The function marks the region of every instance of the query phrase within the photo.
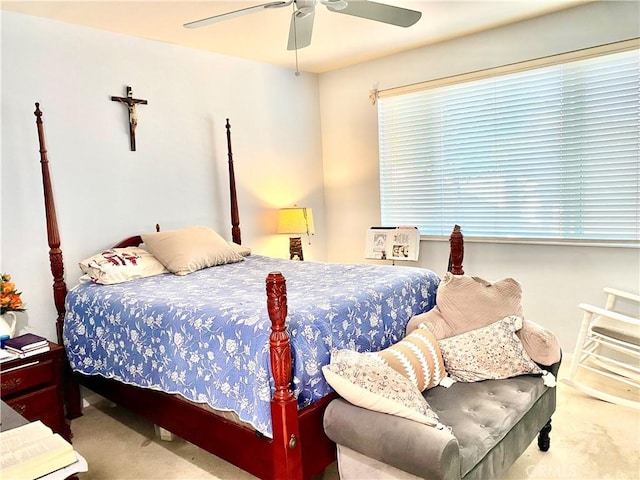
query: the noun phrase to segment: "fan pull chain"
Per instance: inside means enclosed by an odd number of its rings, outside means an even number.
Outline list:
[[[300,75],[298,60],[297,36],[297,17],[295,16],[296,8],[295,2],[293,2],[293,17],[294,39],[294,43],[295,65],[296,69],[295,74],[295,76],[299,77]]]

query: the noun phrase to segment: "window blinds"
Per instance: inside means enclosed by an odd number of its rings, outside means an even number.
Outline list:
[[[382,225],[417,225],[422,235],[448,235],[455,223],[462,226],[466,236],[533,239],[637,242],[640,238],[640,57],[637,48],[632,50],[403,94],[383,97],[378,101],[381,211]]]

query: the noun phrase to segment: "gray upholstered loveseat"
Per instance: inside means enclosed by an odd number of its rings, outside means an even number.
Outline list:
[[[439,386],[426,391],[424,395],[433,410],[439,415],[440,421],[452,428],[452,433],[397,416],[373,411],[355,406],[343,399],[336,399],[329,404],[324,417],[325,432],[338,446],[338,459],[341,479],[407,478],[444,479],[477,479],[486,480],[500,478],[538,435],[538,446],[545,452],[549,447],[549,432],[551,428],[551,418],[556,406],[556,388],[544,386],[541,376],[524,375],[508,379],[492,380],[470,383],[455,382],[449,389]],[[558,363],[546,369],[557,375]]]
[[[438,290],[436,308],[413,318],[407,328],[407,337],[391,348],[395,349],[412,336],[411,332],[419,328],[428,329],[439,346],[449,376],[458,379],[447,389],[442,384],[418,389],[440,421],[438,428],[404,416],[402,408],[399,414],[361,402],[361,397],[370,395],[367,390],[359,390],[361,396],[354,395],[351,387],[328,405],[324,417],[325,432],[337,445],[341,479],[477,479],[486,480],[500,478],[538,435],[538,446],[545,452],[550,446],[551,417],[556,408],[556,389],[549,375],[540,376],[538,366],[557,377],[561,354],[557,338],[549,331],[522,318],[521,287],[514,279],[505,279],[492,284],[479,278],[446,274]],[[361,378],[380,377],[380,373],[366,373],[371,367],[366,363],[358,366]],[[349,371],[351,364],[344,370],[337,361],[333,373]],[[500,371],[506,369],[520,369],[518,373],[511,374]],[[537,368],[538,374],[519,374]],[[386,379],[396,374],[386,370]],[[357,384],[369,388],[365,381]],[[438,368],[432,363],[431,371]]]

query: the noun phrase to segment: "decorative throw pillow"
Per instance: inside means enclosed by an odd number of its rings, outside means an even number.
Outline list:
[[[553,332],[530,320],[523,319],[523,324],[522,329],[517,332],[517,334],[530,357],[539,364],[545,366],[550,366],[561,360],[561,349],[558,338]]]
[[[436,413],[432,411],[426,400],[413,384],[406,378],[384,363],[380,357],[362,354],[351,350],[337,350],[332,353],[330,364],[322,367],[323,373],[327,381],[336,392],[354,405],[371,410],[403,417],[417,422],[436,427],[442,428]]]
[[[225,239],[208,227],[202,226],[192,226],[177,230],[173,230],[161,232],[144,234],[141,235],[143,241],[151,253],[170,271],[178,275],[185,275],[207,267],[238,262],[244,260],[242,256],[235,252]]]
[[[110,249],[81,261],[79,265],[82,272],[90,276],[93,282],[103,284],[114,284],[128,281],[134,279],[157,275],[169,272],[150,252],[138,247],[127,247],[125,248],[116,248]]]
[[[454,275],[448,272],[444,277],[437,290],[436,305],[432,310],[414,317],[409,321],[406,330],[407,335],[421,324],[426,325],[439,340],[489,325],[509,315],[523,317],[521,304],[522,290],[520,284],[512,278],[507,278],[491,283],[481,278],[464,275]],[[518,335],[531,358],[542,365],[550,365],[560,360],[561,350],[556,336],[550,331],[533,322],[523,319],[523,326]]]
[[[543,370],[535,364],[525,350],[515,332],[522,327],[522,319],[516,315],[511,315],[490,325],[445,339],[439,340],[446,370],[452,379],[463,382],[472,382],[490,379],[502,379],[525,374],[544,374]]]
[[[411,328],[415,328],[421,323],[429,324],[431,330],[438,339],[456,335],[489,325],[509,315],[516,315],[523,318],[521,302],[522,290],[520,284],[512,278],[505,278],[492,284],[481,278],[464,275],[454,275],[447,271],[438,287],[436,298],[436,308],[416,317],[425,316],[421,319],[415,318],[410,321]]]
[[[252,255],[251,254],[251,249],[243,245],[241,245],[231,241],[226,242],[228,243],[235,252],[244,257]]]
[[[405,377],[422,392],[439,384],[442,379],[446,377],[446,372],[438,341],[428,329],[417,329],[397,343],[382,351],[368,354],[380,357],[386,364]]]

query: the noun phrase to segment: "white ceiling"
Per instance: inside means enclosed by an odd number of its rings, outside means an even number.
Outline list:
[[[183,28],[184,23],[267,2],[268,0],[242,1],[238,0],[196,1],[97,1],[77,0],[57,1],[1,1],[0,5],[2,9],[86,26],[127,35],[195,48],[292,68],[296,66],[295,52],[285,50],[292,7],[267,9],[197,29]],[[311,46],[298,51],[299,70],[319,73],[399,52],[571,7],[591,0],[442,0],[420,1],[378,0],[379,2],[400,6],[422,12],[422,18],[413,27],[403,28],[330,12],[322,5],[317,6]]]

